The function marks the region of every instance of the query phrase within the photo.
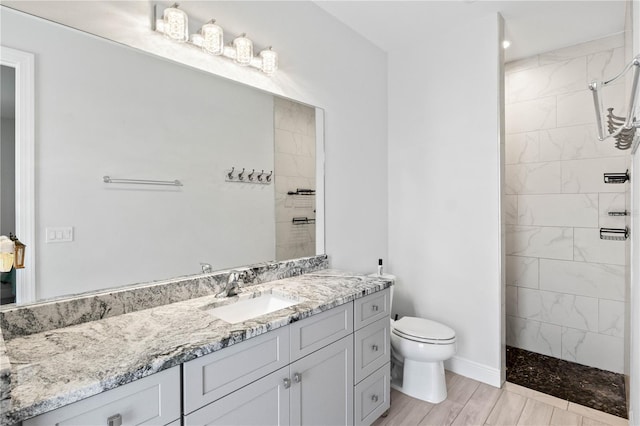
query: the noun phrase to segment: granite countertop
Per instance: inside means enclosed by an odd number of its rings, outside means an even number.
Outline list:
[[[389,279],[364,276],[330,270],[325,270],[244,287],[241,297],[254,296],[275,290],[301,301],[296,305],[237,324],[230,324],[215,317],[207,311],[225,300],[209,295],[129,313],[50,330],[0,341],[0,351],[4,349],[10,365],[9,398],[0,415],[0,425],[8,425],[63,406],[169,368],[302,319],[389,287],[392,283]]]

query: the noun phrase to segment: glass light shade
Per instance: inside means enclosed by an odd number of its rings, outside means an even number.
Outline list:
[[[278,68],[278,56],[277,52],[273,51],[271,47],[262,51],[259,54],[262,60],[261,69],[263,72],[269,75],[273,74]]]
[[[164,24],[164,32],[165,36],[175,41],[181,42],[185,42],[189,39],[188,28],[188,18],[185,12],[177,8],[177,3],[175,5],[164,10],[163,16]]]
[[[202,26],[201,31],[200,30],[203,41],[202,46],[203,50],[214,55],[222,55],[224,46],[223,35],[223,29],[219,26],[215,24],[215,20],[213,20],[208,23]]]
[[[253,57],[253,44],[251,40],[245,37],[244,33],[238,37],[233,40],[233,47],[235,48],[236,52],[235,62],[243,66],[249,66]]]
[[[14,263],[15,257],[15,245],[13,241],[9,238],[5,236],[0,236],[0,272],[7,272],[11,271]]]

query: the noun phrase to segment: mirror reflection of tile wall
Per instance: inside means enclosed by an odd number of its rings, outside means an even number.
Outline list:
[[[295,192],[299,189],[315,190],[315,166],[315,109],[286,99],[274,98],[275,148],[276,243],[276,260],[282,260],[315,255],[315,235],[316,199],[315,195],[290,195],[289,192]],[[294,223],[293,218],[300,219]],[[299,220],[306,217],[308,221]]]

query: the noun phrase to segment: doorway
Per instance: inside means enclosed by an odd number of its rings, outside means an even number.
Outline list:
[[[0,235],[16,234],[16,224],[15,215],[16,210],[15,197],[15,69],[1,64],[0,72],[0,117]],[[16,297],[16,272],[14,268],[10,271],[0,273],[0,305],[15,303]]]

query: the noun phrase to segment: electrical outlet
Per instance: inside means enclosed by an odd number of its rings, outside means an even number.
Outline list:
[[[47,227],[46,230],[46,243],[52,243],[73,242],[73,227]]]

